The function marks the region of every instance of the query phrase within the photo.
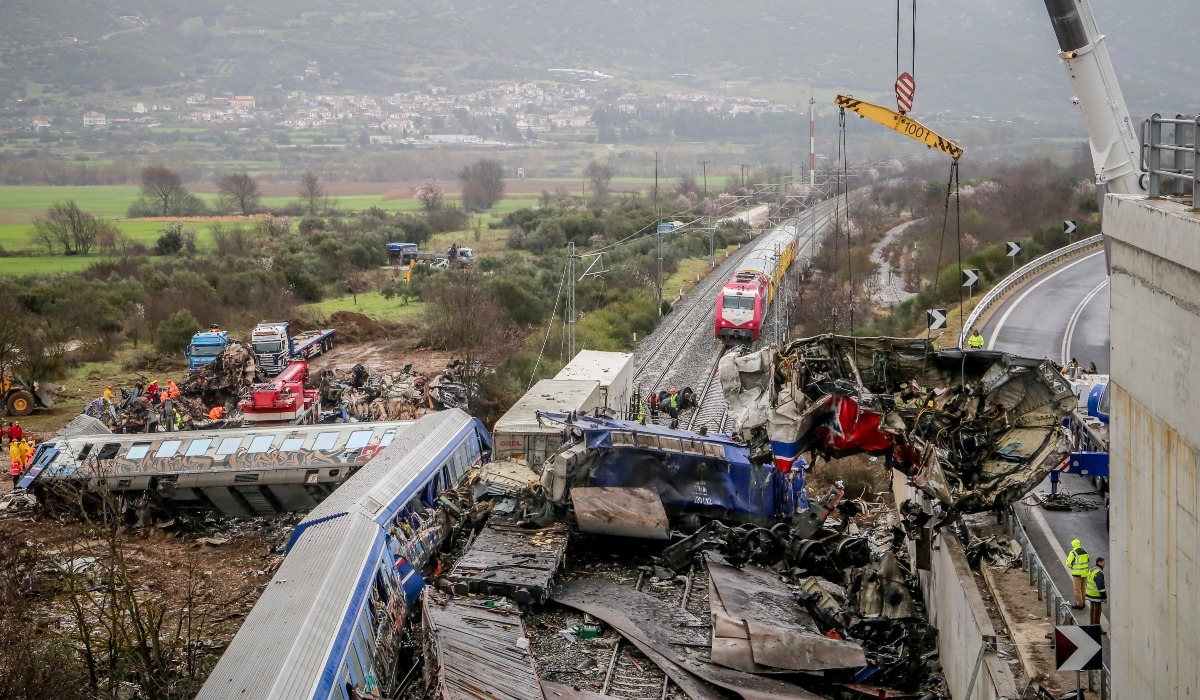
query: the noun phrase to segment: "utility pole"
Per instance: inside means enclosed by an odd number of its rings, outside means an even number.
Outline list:
[[[655,151],[655,176],[654,193],[653,197],[654,201],[654,208],[658,210],[658,185],[659,163],[658,151]]]
[[[661,210],[658,210],[658,217],[656,231],[658,250],[657,281],[657,297],[660,302],[659,311],[661,316],[661,303],[663,299],[663,234],[661,229],[662,221]]]
[[[809,181],[810,187],[815,186],[815,126],[814,117],[815,101],[813,89],[810,86],[810,158]]]
[[[575,266],[576,256],[574,242],[569,242],[568,247],[567,272],[568,280],[568,289],[566,310],[567,318],[567,343],[569,350],[568,362],[575,357],[576,337],[575,329],[576,317],[576,287]]]
[[[702,165],[702,172],[704,196],[705,208],[705,216],[709,218],[708,206],[706,168],[707,164],[711,163],[711,160],[703,160],[698,162]],[[715,222],[708,221],[710,245],[710,269],[715,268],[714,257],[715,253],[714,248]]]
[[[702,166],[703,180],[704,198],[707,199],[707,189],[706,168],[707,164],[711,163],[711,160],[704,160],[699,162]]]

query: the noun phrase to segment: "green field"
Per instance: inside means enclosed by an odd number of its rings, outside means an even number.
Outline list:
[[[0,186],[0,247],[9,251],[34,251],[30,236],[33,220],[54,203],[73,199],[84,210],[111,219],[127,235],[135,241],[152,246],[167,223],[160,221],[120,220],[140,191],[136,185],[122,186]],[[470,216],[468,230],[438,235],[430,244],[436,248],[443,248],[455,241],[467,246],[474,244],[478,252],[496,252],[503,249],[508,232],[488,230],[487,224],[516,209],[533,204],[540,195],[536,193],[519,192],[510,194],[486,214]],[[0,258],[0,274],[81,270],[100,258],[94,255],[84,257],[49,256]],[[382,194],[336,196],[336,207],[343,211],[361,211],[374,207],[396,212],[417,212],[421,204],[414,199],[385,199]],[[198,244],[203,250],[212,247],[208,233],[212,223],[187,221],[186,226],[199,230]],[[295,197],[263,197],[262,206],[270,208],[279,208],[295,202]],[[473,241],[473,229],[478,221],[482,225],[483,241]],[[200,193],[200,197],[211,205],[217,200],[216,194]],[[621,178],[621,182],[644,184],[645,178]],[[578,184],[577,179],[560,179],[565,184]],[[551,187],[560,180],[546,180]]]
[[[352,296],[341,297],[299,307],[299,312],[321,318],[325,318],[337,311],[351,311],[363,314],[373,319],[398,323],[414,323],[424,308],[424,303],[419,301],[411,301],[406,305],[398,298],[388,300],[376,291],[357,295],[357,304]]]

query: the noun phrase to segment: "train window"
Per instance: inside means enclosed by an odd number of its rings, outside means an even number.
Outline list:
[[[147,442],[139,442],[133,444],[129,449],[125,456],[126,459],[141,459],[145,457],[149,451],[151,443]]]
[[[305,440],[305,437],[288,437],[283,442],[279,449],[280,452],[289,452],[301,449]]]
[[[205,438],[201,439],[193,439],[185,453],[185,456],[201,456],[208,452],[213,440],[209,438]]]
[[[323,432],[318,435],[314,444],[313,449],[320,450],[329,450],[333,448],[340,434],[341,433],[335,431],[333,432]]]
[[[223,456],[231,454],[237,451],[241,445],[243,438],[238,437],[236,438],[231,437],[222,440],[215,454],[218,456]]]
[[[386,447],[391,444],[394,439],[396,434],[396,430],[388,430],[382,437],[380,443],[380,447]]]
[[[360,449],[366,446],[373,434],[373,430],[364,430],[352,433],[346,445],[346,450]]]
[[[155,458],[168,458],[173,457],[177,454],[178,450],[182,443],[180,440],[168,440],[162,442],[155,454]]]
[[[730,310],[754,310],[754,296],[744,296],[725,294],[724,299],[723,308]]]
[[[84,460],[90,453],[93,447],[93,443],[86,443],[80,450],[77,455],[76,459],[80,461]]]
[[[247,451],[250,453],[259,453],[266,452],[270,447],[275,437],[271,435],[262,435],[254,437]]]

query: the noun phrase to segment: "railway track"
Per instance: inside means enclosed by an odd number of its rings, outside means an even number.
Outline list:
[[[652,661],[622,639],[618,639],[611,656],[601,695],[618,697],[630,700],[687,700],[688,696],[672,684],[664,672]],[[639,576],[634,588],[686,610],[704,621],[708,621],[711,615],[708,603],[708,577],[706,565],[698,562],[691,567],[682,586],[676,581],[659,581],[655,579],[647,586],[645,571]]]
[[[679,425],[695,431],[705,426],[710,432],[726,432],[726,405],[716,375],[716,367],[726,347],[712,335],[715,319],[715,295],[752,246],[747,245],[726,260],[703,280],[687,295],[688,299],[671,313],[663,324],[638,348],[634,382],[642,398],[669,387],[702,387],[696,394],[696,407],[681,412]],[[821,204],[812,214],[817,217],[814,229],[819,233],[830,224],[834,215],[834,202],[830,200]],[[672,421],[665,412],[649,418],[658,424],[667,425]],[[764,328],[771,326],[779,304],[775,303],[764,322]],[[800,222],[783,224],[800,227],[802,237],[809,219],[806,215]],[[805,250],[799,257],[806,259],[811,256]],[[764,340],[775,337],[769,333],[764,335]]]

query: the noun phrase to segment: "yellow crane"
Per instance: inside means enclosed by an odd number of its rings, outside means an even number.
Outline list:
[[[886,108],[849,97],[839,95],[836,99],[837,105],[894,130],[922,143],[931,148],[935,148],[950,155],[956,160],[964,154],[963,149],[915,120]]]

